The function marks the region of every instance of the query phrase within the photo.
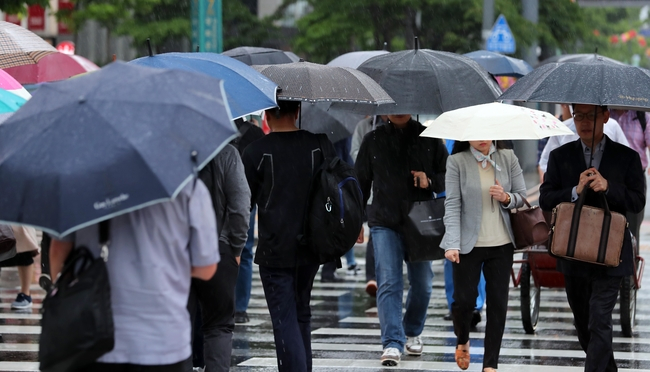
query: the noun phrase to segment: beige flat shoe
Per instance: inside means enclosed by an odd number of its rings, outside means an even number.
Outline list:
[[[462,371],[468,369],[470,362],[469,341],[465,344],[457,345],[455,352],[455,359],[457,364]]]

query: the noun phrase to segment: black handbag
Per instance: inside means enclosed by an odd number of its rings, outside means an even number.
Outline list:
[[[60,276],[53,288],[43,302],[42,332],[39,343],[40,371],[47,372],[77,371],[95,362],[100,357],[114,348],[114,330],[109,279],[106,265],[108,236],[108,221],[100,222],[100,242],[102,246],[102,257],[96,259],[87,247],[81,247],[74,249],[66,260]]]
[[[437,260],[444,258],[444,250],[440,248],[440,244],[445,233],[444,221],[443,221],[445,209],[444,205],[445,197],[440,197],[429,200],[409,202],[401,230],[405,246],[405,258],[407,262],[413,262]]]
[[[13,258],[17,254],[16,247],[16,242],[12,227],[7,225],[0,224],[0,262]]]

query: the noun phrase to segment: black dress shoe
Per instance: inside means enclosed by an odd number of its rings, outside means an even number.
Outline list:
[[[453,316],[452,313],[447,313],[443,318],[444,320],[449,321],[453,320]]]
[[[335,273],[331,276],[321,276],[321,282],[324,283],[335,283],[344,282],[345,280],[344,278],[340,277]]]
[[[482,319],[481,314],[482,313],[478,310],[474,310],[472,316],[471,325],[472,329],[476,327],[478,323],[480,323]]]
[[[246,312],[244,311],[242,312],[235,312],[234,317],[236,325],[237,324],[241,324],[248,323],[250,320]]]

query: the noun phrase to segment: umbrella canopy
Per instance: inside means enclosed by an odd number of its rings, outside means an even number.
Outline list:
[[[224,86],[231,112],[235,119],[251,113],[277,106],[276,99],[277,84],[245,64],[225,56],[213,53],[165,53],[159,55],[144,57],[129,62],[138,65],[157,68],[177,69],[202,73],[224,81]]]
[[[4,21],[0,21],[0,68],[4,69],[6,68],[38,63],[44,57],[52,53],[57,53],[56,49],[36,34],[20,26]]]
[[[3,70],[0,70],[0,88],[8,91],[25,99],[31,98],[31,94],[16,80],[10,75]]]
[[[326,65],[330,66],[357,68],[363,63],[369,59],[376,56],[389,53],[388,51],[384,50],[376,50],[372,51],[359,51],[346,53],[337,57],[331,61]]]
[[[18,110],[27,100],[15,94],[3,89],[0,89],[0,114],[12,113]]]
[[[74,59],[78,64],[88,72],[95,71],[100,69],[100,67],[98,66],[93,62],[82,56],[73,54],[69,56]]]
[[[37,63],[8,68],[4,70],[22,84],[35,84],[45,82],[50,82],[64,80],[76,75],[87,72],[88,71],[71,56],[60,52],[56,52],[47,55],[39,59]]]
[[[248,65],[260,65],[281,64],[297,62],[301,59],[298,56],[291,52],[287,51],[283,51],[278,49],[246,46],[244,46],[224,51],[222,54],[240,61]]]
[[[498,97],[501,91],[496,81],[477,63],[471,59],[457,54],[423,49],[415,49],[396,52],[381,55],[371,58],[357,68],[365,73],[378,83],[395,100],[395,104],[383,105],[379,106],[372,112],[361,112],[369,114],[439,114],[446,111],[473,105],[492,102]]]
[[[574,133],[554,116],[546,112],[523,107],[498,103],[484,104],[466,107],[446,112],[433,120],[424,123],[427,127],[420,136],[466,141],[475,140],[511,140],[538,139],[552,136],[572,134]]]
[[[520,79],[498,98],[502,100],[556,103],[571,103],[593,105],[603,105],[626,110],[650,110],[650,71],[644,69],[606,60],[599,56],[586,62],[560,63],[550,63],[539,67]]]
[[[15,223],[34,226],[60,237],[91,224],[159,202],[174,198],[184,185],[192,180],[197,169],[205,165],[237,134],[227,104],[220,81],[198,73],[157,69],[116,62],[96,72],[66,81],[43,85],[24,106],[0,126],[0,179],[7,181],[0,183],[0,220],[4,223]]]
[[[475,61],[491,74],[497,76],[501,76],[522,77],[534,69],[524,60],[514,58],[495,52],[484,50],[474,51],[463,55]]]
[[[301,128],[314,133],[325,133],[333,143],[351,136],[353,134],[358,122],[364,118],[364,115],[357,114],[333,109],[330,110],[330,104],[326,102],[319,102],[312,104],[303,104],[301,107]]]
[[[276,83],[281,89],[278,94],[278,100],[318,102],[338,102],[367,105],[375,105],[394,102],[391,98],[378,84],[363,73],[354,69],[343,67],[335,67],[301,61],[289,64],[267,65],[257,65],[253,67]]]
[[[611,58],[592,53],[586,53],[584,54],[570,54],[558,55],[550,57],[538,63],[537,67],[539,67],[546,64],[553,63],[578,62],[587,62],[592,61],[596,59],[600,59],[605,60],[610,62],[625,65],[621,62]]]

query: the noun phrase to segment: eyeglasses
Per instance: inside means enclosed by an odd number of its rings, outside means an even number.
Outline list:
[[[601,113],[599,112],[598,114],[590,113],[586,114],[580,113],[574,113],[573,116],[574,120],[577,121],[582,121],[586,119],[589,121],[594,121],[596,117]]]

